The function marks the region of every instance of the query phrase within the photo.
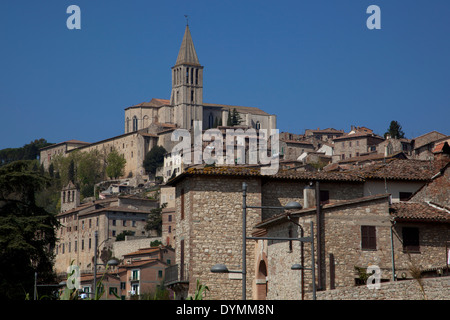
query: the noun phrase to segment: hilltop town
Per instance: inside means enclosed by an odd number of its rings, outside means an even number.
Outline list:
[[[187,25],[175,64],[171,69],[172,85],[169,99],[155,98],[125,108],[124,134],[92,143],[71,139],[41,148],[39,160],[44,170],[48,171],[56,159],[94,152],[106,159],[109,153],[116,152],[125,160],[121,176],[97,183],[93,197],[84,197],[79,185],[70,179],[61,191],[58,218],[61,226],[57,231],[54,270],[61,279],[67,278],[67,268],[73,264],[80,270],[79,290],[89,296],[100,281],[103,287],[102,299],[136,299],[160,291],[175,299],[185,299],[195,294],[198,281],[209,288],[204,299],[232,299],[241,298],[257,300],[274,299],[444,299],[448,284],[440,280],[448,275],[450,227],[450,135],[434,131],[409,139],[405,138],[400,127],[382,136],[365,127],[308,129],[303,132],[284,132],[277,127],[277,117],[258,108],[203,102],[203,70]],[[211,163],[186,163],[186,153],[172,152],[179,141],[173,139],[174,132],[203,133],[212,129],[222,138],[231,130],[246,133],[242,144],[231,148],[238,156],[231,161]],[[269,155],[278,162],[275,174],[261,174],[267,163],[251,163],[248,155],[252,150],[251,133],[257,133],[256,140],[266,139]],[[164,147],[165,153],[157,170],[151,173],[143,166],[146,155],[155,147]],[[202,152],[212,147],[207,141],[201,141]],[[194,137],[189,136],[189,147],[195,147]],[[416,286],[418,278],[423,279],[423,287]],[[370,289],[372,276],[375,290]]]

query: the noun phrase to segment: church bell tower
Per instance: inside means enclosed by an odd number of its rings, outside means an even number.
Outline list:
[[[200,65],[194,46],[188,25],[187,24],[178,56],[175,64],[172,68],[172,89],[170,101],[174,108],[174,121],[180,128],[192,130],[194,121],[203,121],[203,66]]]

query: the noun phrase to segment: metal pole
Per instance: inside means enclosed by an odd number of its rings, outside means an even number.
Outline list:
[[[247,183],[243,182],[242,186],[243,190],[243,206],[242,227],[242,279],[242,300],[246,300],[246,242],[247,238],[246,233],[246,199]]]
[[[393,228],[396,223],[396,221],[392,221],[391,224],[390,228],[391,252],[392,270],[392,275],[393,281],[396,281],[395,266],[395,259],[394,250],[393,233]]]
[[[95,249],[94,256],[94,274],[93,272],[94,278],[94,286],[93,291],[94,295],[94,299],[96,299],[97,293],[97,255],[98,237],[98,231],[95,231],[95,240],[94,251]]]
[[[37,300],[37,272],[35,272],[34,283],[34,300]]]
[[[315,256],[314,249],[314,228],[312,220],[310,224],[311,226],[311,238],[312,236],[311,247],[312,265],[311,269],[312,271],[312,276],[313,294],[313,300],[316,300],[316,288],[315,269],[315,263],[314,254]]]

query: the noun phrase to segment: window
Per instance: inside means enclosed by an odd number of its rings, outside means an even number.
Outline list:
[[[403,246],[403,250],[407,252],[418,252],[420,251],[419,240],[419,229],[415,227],[404,227],[403,229],[402,227]]]
[[[132,279],[130,280],[139,280],[139,270],[132,270]]]
[[[83,252],[84,248],[84,238],[81,243],[81,249]]]
[[[117,296],[117,287],[110,287],[109,290],[109,294],[112,295]]]
[[[172,215],[168,215],[168,221],[171,222],[172,222]]]
[[[361,248],[364,250],[376,250],[376,227],[374,226],[361,226]]]
[[[126,227],[126,220],[123,220],[123,226]]]
[[[168,233],[171,233],[172,229],[170,225],[168,228]]]
[[[116,226],[116,220],[114,220],[116,219],[112,220],[112,225],[115,226]]]
[[[162,270],[158,270],[158,278],[162,278],[163,276],[163,271]]]
[[[89,250],[90,250],[92,246],[91,247],[92,243],[91,238],[89,238]]]
[[[132,123],[133,127],[133,131],[137,131],[138,129],[138,120],[136,116],[134,116],[133,119],[133,125]]]
[[[321,204],[325,204],[329,203],[329,191],[327,190],[320,190],[320,195],[319,193],[320,199]]]
[[[399,200],[402,201],[408,201],[409,199],[412,195],[412,193],[410,192],[399,192]]]

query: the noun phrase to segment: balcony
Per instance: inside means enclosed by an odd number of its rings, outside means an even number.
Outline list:
[[[166,286],[175,284],[180,283],[189,283],[189,271],[188,264],[179,265],[177,264],[168,267],[165,269],[165,273],[164,284]]]

